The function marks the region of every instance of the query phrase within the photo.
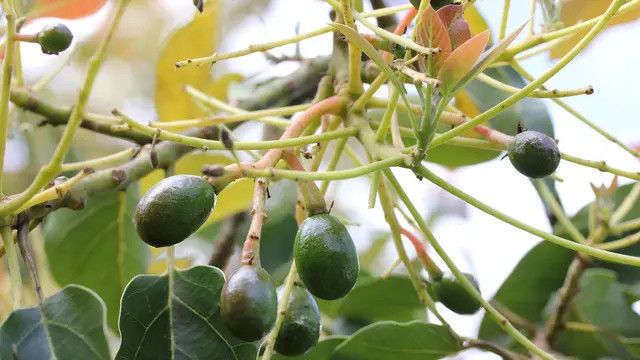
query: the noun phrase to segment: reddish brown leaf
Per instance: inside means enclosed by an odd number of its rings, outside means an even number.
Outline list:
[[[74,19],[84,17],[92,14],[98,11],[106,2],[106,0],[37,0],[36,11],[35,17],[55,17],[69,19]]]
[[[423,46],[433,48],[441,48],[441,53],[433,56],[434,62],[434,71],[437,72],[440,68],[447,57],[451,54],[452,48],[447,30],[444,24],[434,9],[429,5],[425,10],[420,23],[418,24],[417,39],[416,38],[417,43]]]
[[[439,9],[437,13],[448,32],[452,49],[455,49],[462,44],[471,38],[471,34],[469,26],[464,17],[464,7],[461,5],[448,5]]]
[[[472,69],[484,50],[489,40],[489,31],[484,31],[465,42],[453,51],[450,55],[444,62],[438,74],[438,78],[442,83],[441,88],[442,92],[449,95]]]

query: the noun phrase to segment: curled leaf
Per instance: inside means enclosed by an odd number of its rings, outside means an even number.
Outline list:
[[[441,8],[437,11],[437,15],[441,20],[448,32],[451,44],[451,48],[455,49],[462,44],[471,38],[471,34],[469,25],[463,16],[464,12],[464,7],[461,5],[448,5]]]

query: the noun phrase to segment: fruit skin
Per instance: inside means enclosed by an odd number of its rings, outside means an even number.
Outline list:
[[[319,338],[321,321],[319,308],[314,298],[305,288],[295,285],[293,288],[288,301],[288,309],[277,335],[275,345],[275,350],[282,355],[291,356],[295,356],[303,354],[317,343]]]
[[[446,274],[445,276],[432,284],[435,293],[438,300],[450,310],[459,314],[472,314],[479,310],[480,306],[480,303],[470,296],[464,288],[452,274]],[[479,292],[479,286],[474,276],[467,273],[462,273],[472,284]]]
[[[142,197],[137,206],[134,218],[137,231],[142,240],[153,247],[161,247],[173,245],[184,240],[199,228],[207,219],[213,207],[215,200],[215,194],[213,188],[207,181],[200,177],[191,175],[176,175],[164,179],[155,185]]]
[[[294,244],[294,257],[300,278],[310,292],[318,298],[329,300],[337,299],[346,295],[355,285],[359,271],[359,264],[355,246],[345,226],[332,216],[328,214],[318,214],[305,219],[299,227]]]
[[[256,341],[264,337],[274,325],[277,313],[277,295],[271,277],[263,268],[251,265],[242,265],[228,280],[222,289],[220,309],[222,318],[229,329],[238,339],[250,342]]]
[[[560,152],[557,144],[554,139],[540,132],[528,130],[520,133],[515,136],[513,142],[509,145],[508,152],[509,159],[514,167],[523,175],[533,178],[540,178],[552,174],[558,166],[560,161]]]
[[[42,29],[37,35],[37,41],[40,45],[43,53],[56,55],[65,50],[71,45],[73,39],[73,35],[69,29],[64,24],[57,24],[53,25],[49,25]]]

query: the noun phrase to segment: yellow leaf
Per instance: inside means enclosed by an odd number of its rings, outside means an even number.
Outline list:
[[[250,178],[242,178],[234,181],[228,185],[221,191],[216,199],[216,201],[213,212],[203,226],[216,222],[235,214],[246,210],[251,206],[254,188],[254,180]]]
[[[471,34],[477,34],[489,29],[487,23],[483,17],[478,11],[475,6],[471,6],[466,9],[464,13],[465,19],[469,25]]]
[[[602,15],[611,4],[612,0],[563,0],[561,3],[561,21],[565,27]],[[566,54],[579,40],[583,38],[588,31],[588,29],[567,37],[552,48],[550,52],[550,56],[555,59],[559,58]],[[622,15],[617,16],[608,23],[608,27],[637,20],[640,16],[640,7],[637,7]]]
[[[480,114],[480,111],[469,95],[466,89],[458,93],[455,97],[455,104],[456,108],[463,112],[468,117],[472,118]]]
[[[456,108],[469,118],[473,118],[481,113],[480,109],[477,106],[469,94],[467,90],[460,90],[456,95],[454,99]],[[468,137],[476,138],[481,137],[478,133],[472,130],[469,130],[462,135]]]
[[[205,165],[215,164],[226,165],[230,164],[232,160],[220,154],[193,153],[185,156],[176,162],[175,171],[176,174],[200,174]],[[144,177],[140,181],[140,193],[143,194],[151,188],[155,184],[164,178],[164,171],[160,169],[156,169]]]
[[[196,88],[204,90],[209,89],[212,81],[212,66],[193,66],[176,69],[175,65],[176,61],[197,57],[207,56],[215,52],[216,38],[217,16],[219,8],[219,1],[208,1],[204,13],[195,15],[192,21],[185,26],[177,30],[167,41],[156,68],[156,90],[155,99],[158,116],[161,121],[196,117],[204,115],[193,102],[189,95],[183,91],[183,85],[190,85]]]

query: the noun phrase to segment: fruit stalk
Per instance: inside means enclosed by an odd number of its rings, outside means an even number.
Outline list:
[[[438,281],[443,275],[442,271],[438,267],[433,261],[426,251],[424,246],[414,233],[403,227],[400,227],[401,234],[411,241],[416,251],[418,257],[429,274],[433,281]]]
[[[10,226],[2,226],[0,229],[0,234],[8,259],[9,275],[12,283],[13,301],[13,308],[16,309],[20,308],[22,300],[22,289],[23,287],[18,256],[16,250],[15,244],[13,240],[12,232]]]
[[[490,303],[483,299],[481,295],[474,286],[460,270],[446,253],[430,230],[427,224],[411,201],[409,197],[391,171],[385,169],[385,174],[400,198],[414,218],[419,228],[426,237],[433,248],[449,268],[456,278],[472,297],[478,301],[491,317],[495,320],[497,324],[515,340],[532,353],[542,359],[549,360],[553,359],[553,357],[540,348],[520,332],[510,323],[508,319],[495,309]]]
[[[437,309],[434,301],[429,294],[425,283],[413,267],[405,249],[400,235],[401,231],[400,225],[394,213],[392,201],[388,190],[385,185],[385,181],[381,180],[378,191],[381,205],[383,209],[385,218],[390,228],[392,237],[397,253],[407,272],[421,303],[429,309],[448,330],[455,338],[459,338],[458,334],[454,331]]]
[[[29,240],[29,219],[25,216],[19,216],[17,221],[18,225],[17,235],[18,243],[23,259],[25,262],[29,271],[33,283],[36,296],[40,305],[42,305],[44,297],[43,296],[42,289],[31,247]]]
[[[252,219],[243,247],[241,255],[241,261],[243,265],[251,265],[260,266],[260,240],[262,227],[267,218],[265,206],[267,187],[267,180],[263,178],[258,178],[255,182],[253,198],[253,206],[250,212]]]
[[[290,126],[284,131],[279,140],[284,140],[294,138],[300,136],[303,130],[314,120],[325,114],[335,114],[343,111],[348,101],[343,96],[334,95],[318,102],[313,105],[298,117],[292,121]],[[272,149],[267,151],[265,155],[259,160],[253,163],[247,164],[232,164],[225,167],[225,172],[224,181],[231,181],[243,175],[243,170],[248,169],[258,170],[273,167],[281,157],[284,149]],[[213,182],[218,182],[214,178]]]
[[[288,310],[289,299],[297,276],[295,260],[292,260],[289,272],[285,281],[283,290],[278,300],[278,310],[275,323],[265,342],[265,349],[261,360],[270,360],[274,353],[274,347],[278,334]]]
[[[317,214],[326,213],[327,211],[326,203],[322,194],[316,185],[313,181],[301,181],[298,185],[299,191],[302,197],[306,211],[308,216],[312,216]],[[293,170],[305,172],[305,169],[293,152],[289,151],[283,152],[283,158]]]

